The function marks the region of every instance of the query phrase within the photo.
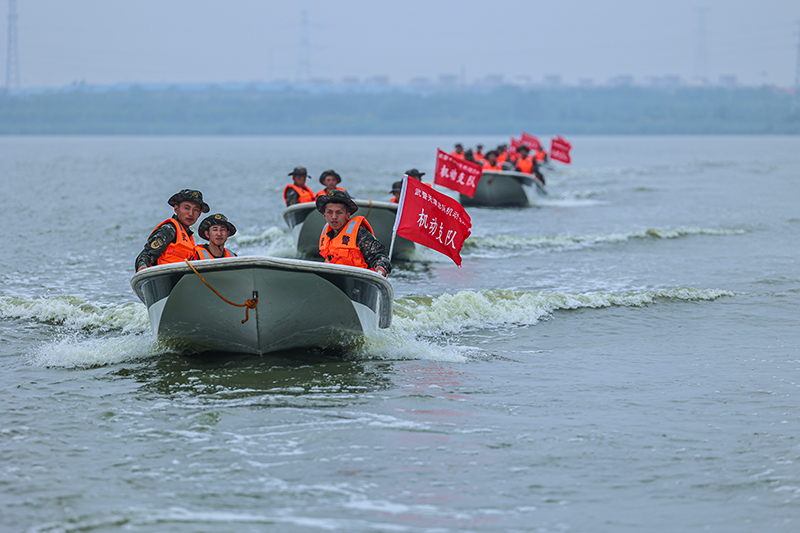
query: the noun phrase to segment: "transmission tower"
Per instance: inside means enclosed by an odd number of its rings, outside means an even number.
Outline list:
[[[20,84],[19,69],[18,47],[17,28],[17,12],[16,10],[17,0],[9,0],[8,15],[8,37],[6,67],[6,89],[19,88]]]
[[[708,83],[708,57],[707,48],[706,25],[706,18],[707,8],[696,8],[695,12],[697,16],[697,27],[695,57],[695,79],[704,86]]]
[[[302,16],[298,54],[297,77],[297,81],[300,83],[307,83],[311,77],[311,71],[310,48],[308,35],[309,35],[307,12],[303,9]]]
[[[791,113],[794,117],[798,112],[798,105],[797,101],[798,97],[798,92],[800,92],[800,31],[798,31],[798,38],[797,59],[796,68],[792,98]],[[800,21],[798,21],[798,26],[800,29]]]

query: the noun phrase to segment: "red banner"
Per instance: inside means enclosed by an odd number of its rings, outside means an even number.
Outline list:
[[[440,149],[437,149],[437,155],[435,171],[434,184],[443,186],[472,198],[475,194],[475,190],[482,174],[482,165],[454,157],[444,152]]]
[[[459,202],[423,184],[417,180],[405,176],[393,232],[400,236],[449,256],[459,267],[461,263],[460,253],[464,242],[471,233],[471,219]]]
[[[551,142],[550,159],[553,160],[562,162],[566,164],[571,164],[571,159],[570,152],[572,145],[562,137],[560,136],[552,139]]]
[[[520,138],[520,143],[526,146],[534,153],[541,148],[541,144],[540,140],[536,137],[530,134],[523,132]]]

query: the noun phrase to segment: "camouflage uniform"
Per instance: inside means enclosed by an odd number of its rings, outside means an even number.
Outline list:
[[[356,244],[360,250],[364,260],[370,269],[374,270],[379,266],[384,268],[387,274],[391,271],[391,263],[384,246],[367,228],[362,225],[359,228],[356,239]],[[315,202],[317,210],[324,215],[325,207],[328,203],[337,203],[345,206],[349,213],[351,215],[357,211],[358,207],[346,191],[334,190],[327,191],[325,195],[322,195],[316,198]],[[339,234],[332,229],[326,234],[331,241]],[[346,236],[342,240],[350,238]],[[344,229],[343,225],[340,231]]]
[[[387,274],[391,272],[392,266],[384,245],[366,228],[362,225],[358,231],[356,243],[370,269],[375,270],[378,266],[382,267],[386,270]],[[338,233],[332,229],[326,233],[331,241]]]
[[[135,263],[135,270],[138,271],[142,266],[149,267],[157,265],[159,258],[170,244],[176,242],[177,232],[173,224],[163,224],[153,231],[145,243],[143,251],[137,257]],[[190,228],[183,226],[189,236],[194,235]],[[177,221],[177,217],[171,217]]]
[[[290,188],[285,191],[285,202],[287,207],[290,206],[295,205],[299,203],[299,196],[295,190]]]

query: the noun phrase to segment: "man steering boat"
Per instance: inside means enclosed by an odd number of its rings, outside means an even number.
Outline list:
[[[316,199],[316,208],[327,221],[320,236],[319,247],[320,255],[329,263],[347,265],[371,269],[386,277],[391,270],[391,263],[384,246],[375,236],[369,222],[362,216],[352,216],[359,208],[347,193],[337,190],[331,190]]]

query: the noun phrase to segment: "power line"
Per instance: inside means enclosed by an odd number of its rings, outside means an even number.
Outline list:
[[[6,68],[6,89],[19,88],[20,84],[18,47],[17,20],[18,17],[16,8],[17,4],[17,0],[9,0],[8,15],[8,38]]]

